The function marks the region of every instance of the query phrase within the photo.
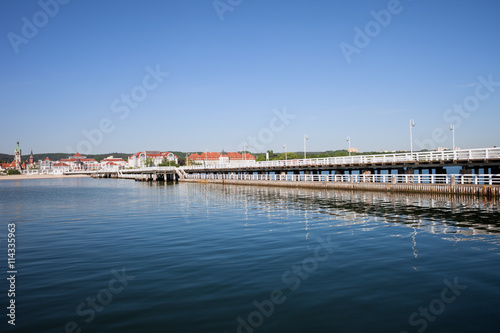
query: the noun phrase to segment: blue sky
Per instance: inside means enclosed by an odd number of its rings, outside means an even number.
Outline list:
[[[452,146],[450,124],[455,123],[457,147],[476,148],[500,145],[500,42],[500,2],[492,0],[460,1],[403,0],[399,1],[256,0],[84,1],[51,0],[31,1],[3,0],[0,4],[0,109],[1,115],[0,152],[12,153],[18,139],[25,153],[31,149],[37,153],[79,151],[83,153],[134,152],[142,150],[225,151],[241,150],[246,141],[253,152],[272,150],[303,151],[304,133],[308,133],[307,151],[347,148],[346,136],[350,136],[352,146],[363,150],[410,150],[409,121],[415,119],[413,131],[414,149]]]

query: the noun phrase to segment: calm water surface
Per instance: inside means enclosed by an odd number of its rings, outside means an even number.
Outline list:
[[[500,207],[498,203],[468,198],[393,195],[374,193],[188,184],[150,184],[124,180],[71,179],[0,181],[2,276],[7,276],[7,223],[16,223],[16,326],[7,325],[8,285],[4,277],[0,286],[2,311],[0,332],[383,332],[498,332],[500,321]]]

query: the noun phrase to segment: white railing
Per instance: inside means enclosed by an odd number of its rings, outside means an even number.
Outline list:
[[[252,181],[256,180],[265,181],[288,181],[335,182],[362,183],[390,183],[435,184],[449,184],[453,183],[457,184],[496,185],[500,185],[500,174],[484,174],[470,175],[452,174],[448,175],[442,174],[405,174],[393,175],[389,174],[379,175],[371,175],[343,174],[339,175],[307,174],[296,174],[292,175],[286,174],[189,174],[188,179],[237,180],[247,180]]]
[[[335,157],[306,159],[263,161],[258,162],[251,161],[235,164],[217,164],[213,163],[202,165],[180,167],[185,170],[212,169],[227,169],[248,168],[271,167],[298,166],[310,166],[364,164],[380,163],[417,162],[463,161],[475,160],[500,159],[500,148],[481,148],[476,149],[445,151],[437,151],[409,153],[370,155],[362,155]]]
[[[150,171],[154,171],[158,172],[165,171],[167,172],[176,171],[177,168],[173,166],[169,166],[171,167],[146,167],[131,169],[122,169],[121,172],[124,173],[141,173]]]

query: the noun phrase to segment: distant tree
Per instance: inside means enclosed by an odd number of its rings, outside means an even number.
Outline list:
[[[279,160],[283,160],[287,159],[289,160],[294,159],[298,159],[302,158],[302,157],[293,152],[291,152],[286,154],[286,159],[285,157],[285,153],[280,154],[277,158]]]
[[[8,175],[17,175],[21,174],[19,170],[15,169],[9,169],[7,172]]]
[[[345,150],[339,150],[341,151],[337,151],[332,155],[336,157],[341,156],[347,156],[350,154]]]
[[[164,156],[161,162],[158,166],[168,166],[170,165],[168,159],[165,157]]]
[[[154,166],[154,162],[152,158],[148,157],[147,157],[145,161],[145,165],[146,167],[150,167]]]

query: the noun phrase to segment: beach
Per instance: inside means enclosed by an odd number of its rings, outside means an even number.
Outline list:
[[[73,178],[90,177],[87,175],[55,175],[45,174],[41,175],[35,174],[31,174],[33,175],[16,175],[0,176],[0,181],[3,180],[15,180],[36,179],[45,179],[64,178]]]

